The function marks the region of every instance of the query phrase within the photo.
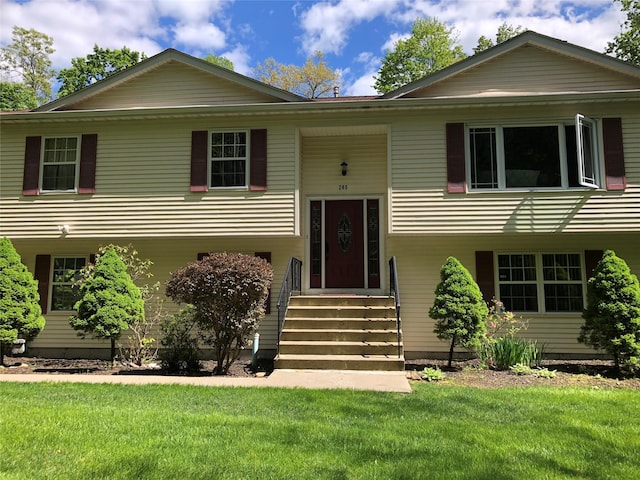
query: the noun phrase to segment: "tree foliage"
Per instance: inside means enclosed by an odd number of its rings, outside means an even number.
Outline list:
[[[633,275],[625,261],[615,255],[615,251],[607,250],[595,269],[587,284],[587,305],[582,315],[585,321],[582,327],[578,341],[613,355],[616,367],[619,369],[621,365],[632,371],[640,370],[640,287],[637,277]]]
[[[39,103],[46,103],[51,97],[51,80],[55,75],[50,57],[55,51],[53,47],[53,39],[45,34],[34,29],[27,29],[14,25],[12,32],[12,41],[5,47],[0,48],[0,65],[2,70],[9,75],[18,75],[23,83],[33,94]]]
[[[0,111],[7,111],[30,110],[36,108],[38,105],[38,101],[33,91],[23,84],[14,82],[0,82]]]
[[[484,35],[479,38],[477,46],[473,49],[475,54],[497,45],[518,35],[526,31],[526,29],[521,26],[514,27],[505,22],[498,27],[496,38],[496,42],[485,36]]]
[[[272,269],[268,262],[261,258],[237,253],[214,253],[197,262],[193,262],[173,273],[166,287],[166,294],[176,302],[193,305],[203,342],[213,348],[217,364],[215,370],[215,374],[225,374],[247,344],[250,337],[256,330],[265,312],[264,306],[272,279]]]
[[[134,65],[147,58],[145,54],[131,50],[125,46],[120,49],[107,49],[94,45],[93,52],[84,57],[77,57],[72,59],[70,68],[61,69],[58,75],[57,80],[62,83],[57,95],[60,97],[70,94],[116,73]]]
[[[476,346],[486,331],[485,323],[488,312],[488,308],[482,297],[479,287],[467,269],[454,257],[448,257],[440,272],[440,283],[436,286],[434,303],[429,312],[430,317],[436,320],[434,331],[439,339],[446,340],[451,339],[448,364],[450,368],[452,362],[454,347],[460,345],[469,348]]]
[[[202,58],[206,61],[220,67],[225,68],[229,70],[234,71],[234,65],[232,61],[225,57],[219,56],[214,54],[210,54]]]
[[[113,359],[115,352],[115,342],[122,332],[128,328],[133,322],[144,318],[144,304],[140,290],[133,282],[124,263],[113,248],[109,248],[98,258],[90,275],[81,282],[80,288],[81,298],[74,307],[77,313],[69,319],[72,328],[79,331],[81,335],[91,334],[98,338],[111,339],[111,354]]]
[[[331,95],[335,86],[339,86],[340,80],[340,74],[328,66],[321,51],[316,51],[314,55],[308,58],[303,66],[279,64],[274,58],[268,58],[262,64],[258,63],[253,72],[253,76],[263,82],[278,88],[309,98],[316,98]]]
[[[449,27],[435,18],[423,18],[415,21],[412,27],[411,34],[408,38],[400,40],[395,43],[394,48],[386,53],[382,61],[382,65],[375,78],[374,88],[380,93],[386,93],[405,85],[444,68],[466,57],[462,47],[458,42],[458,36],[453,27]]]
[[[627,17],[622,27],[621,33],[615,37],[613,41],[609,42],[605,52],[609,54],[614,54],[618,59],[640,66],[640,0],[614,0],[621,5],[622,11],[626,13]]]
[[[22,262],[20,256],[9,239],[5,237],[0,240],[0,365],[4,360],[4,346],[12,343],[20,336],[28,341],[38,335],[45,325],[45,321],[39,304],[38,283]]]

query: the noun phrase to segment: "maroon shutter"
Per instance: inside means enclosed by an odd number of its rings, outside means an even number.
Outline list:
[[[83,134],[81,141],[80,164],[79,184],[78,193],[83,194],[88,194],[95,193],[96,156],[97,154],[97,134]]]
[[[270,264],[271,264],[271,252],[255,252],[255,256],[261,258],[265,260]],[[266,314],[270,314],[271,312],[271,288],[269,288],[269,292],[267,297],[265,301],[265,310]]]
[[[494,276],[494,259],[492,251],[475,251],[476,263],[476,281],[482,293],[484,300],[488,303],[496,296]]]
[[[89,263],[91,264],[95,264],[96,260],[96,254],[90,254],[89,259]]]
[[[35,278],[38,282],[38,291],[40,298],[39,303],[43,314],[46,314],[48,310],[48,302],[49,284],[51,261],[51,256],[44,254],[42,255],[36,255],[35,268]]]
[[[594,271],[597,265],[602,258],[603,254],[603,250],[585,250],[585,264],[586,280],[592,277]]]
[[[464,136],[465,132],[463,123],[446,123],[446,130],[447,167],[447,188],[449,193],[466,193],[465,155],[465,142]]]
[[[190,192],[204,192],[208,191],[207,173],[208,153],[208,131],[192,131],[191,158]]]
[[[603,132],[603,142],[604,158],[606,178],[606,186],[607,190],[625,190],[626,186],[626,181],[623,146],[622,127],[621,118],[603,118],[602,122]]]
[[[267,129],[251,130],[250,151],[250,184],[249,189],[252,191],[262,191],[267,190]]]
[[[26,136],[23,178],[23,195],[38,195],[39,191],[39,172],[41,153],[41,136]]]

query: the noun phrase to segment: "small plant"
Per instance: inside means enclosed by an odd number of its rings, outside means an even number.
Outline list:
[[[487,333],[482,339],[478,353],[481,363],[489,368],[500,370],[506,370],[517,364],[524,364],[530,366],[540,366],[544,352],[544,345],[538,345],[536,341],[515,337],[519,332],[527,329],[528,321],[516,316],[511,311],[505,311],[503,305],[500,301],[494,300],[487,317]]]
[[[533,373],[536,377],[543,378],[555,378],[557,371],[555,370],[549,370],[545,367],[546,368],[538,368],[533,371]]]
[[[521,363],[517,363],[517,364],[510,366],[509,368],[514,374],[519,375],[528,375],[533,373],[532,369],[531,368],[528,364]]]
[[[436,368],[429,367],[425,367],[420,374],[423,379],[427,381],[432,382],[439,381],[445,379],[446,374],[439,369],[441,368],[435,367]]]
[[[196,313],[193,307],[189,306],[181,310],[172,316],[165,319],[160,326],[163,336],[161,343],[164,348],[160,350],[159,355],[163,368],[170,372],[182,372],[193,373],[199,371],[201,367],[200,360],[200,351],[196,334],[197,328]]]

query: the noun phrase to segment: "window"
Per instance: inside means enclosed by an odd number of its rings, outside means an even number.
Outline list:
[[[72,191],[76,189],[76,175],[78,170],[79,152],[79,141],[78,137],[52,137],[43,139],[42,168],[41,191]]]
[[[76,302],[80,299],[79,290],[72,284],[78,275],[79,271],[87,264],[87,257],[54,257],[53,262],[51,301],[51,311],[72,311]]]
[[[508,310],[519,312],[581,312],[583,308],[583,268],[580,254],[572,253],[565,253],[519,254],[498,254],[498,272],[499,298]]]
[[[471,190],[489,190],[547,188],[563,188],[580,187],[599,188],[600,178],[598,162],[595,122],[578,113],[572,124],[528,125],[522,126],[516,125],[469,127],[467,135],[468,141],[469,183]]]
[[[210,155],[210,187],[246,187],[248,155],[248,135],[246,131],[239,131],[237,132],[211,132]]]

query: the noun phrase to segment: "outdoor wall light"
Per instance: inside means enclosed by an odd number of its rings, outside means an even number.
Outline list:
[[[341,170],[342,176],[346,176],[348,172],[348,163],[345,161],[344,161],[339,165],[341,166]]]
[[[66,235],[70,233],[70,229],[69,225],[65,224],[66,225],[59,225],[58,228],[62,235]]]

